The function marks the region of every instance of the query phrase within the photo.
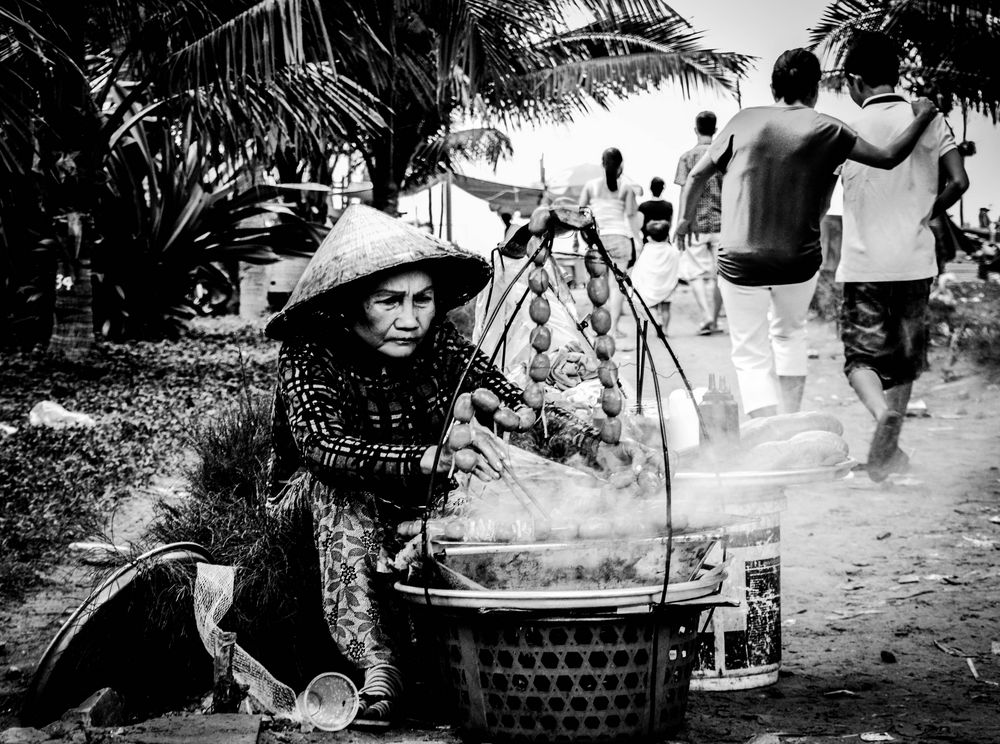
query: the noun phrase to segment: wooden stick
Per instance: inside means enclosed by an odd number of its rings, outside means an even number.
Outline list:
[[[636,396],[637,394],[637,405],[636,412],[641,415],[643,412],[643,394],[642,390],[644,382],[644,376],[646,363],[644,351],[648,343],[647,337],[648,329],[648,320],[642,322],[641,334],[637,337],[637,360],[638,364]]]
[[[504,463],[501,475],[511,488],[515,494],[530,511],[530,505],[532,505],[540,512],[541,516],[550,521],[550,516],[547,510],[541,503],[524,485],[516,474],[515,475],[507,463]],[[529,503],[525,503],[524,499],[527,499]]]

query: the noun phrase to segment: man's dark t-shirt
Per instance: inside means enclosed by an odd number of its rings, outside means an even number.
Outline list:
[[[829,205],[839,166],[848,158],[858,135],[843,122],[801,105],[775,105],[743,109],[732,118],[709,148],[710,156],[724,176],[722,188],[722,222],[718,274],[735,285],[754,286],[801,283],[811,278],[822,264],[819,224]]]

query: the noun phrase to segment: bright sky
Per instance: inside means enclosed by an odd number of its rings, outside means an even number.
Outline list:
[[[519,185],[531,185],[539,180],[539,160],[544,156],[547,179],[554,186],[570,168],[585,162],[599,163],[601,151],[611,145],[623,151],[625,174],[645,187],[657,174],[672,185],[678,156],[694,144],[694,116],[703,109],[715,110],[721,126],[738,110],[735,100],[706,91],[693,91],[690,100],[684,100],[678,88],[665,88],[659,92],[638,96],[613,107],[610,111],[598,110],[569,126],[553,126],[510,132],[514,147],[514,157],[499,164],[495,174],[488,166],[464,167],[467,174]],[[704,34],[704,44],[715,49],[740,52],[758,57],[757,68],[741,86],[743,106],[770,104],[773,100],[769,91],[770,73],[774,61],[783,50],[808,44],[808,28],[819,21],[827,0],[672,0],[672,6]],[[974,221],[979,207],[993,205],[992,214],[995,219],[1000,205],[1000,133],[988,117],[972,113],[969,118],[968,138],[976,142],[979,153],[965,162],[972,183],[965,199],[965,221]],[[848,97],[822,91],[817,109],[849,122],[858,109]],[[952,115],[950,122],[959,140],[962,136],[961,115]],[[677,204],[678,187],[668,187],[667,198]],[[840,213],[839,188],[830,211]],[[957,205],[952,211],[957,218]]]

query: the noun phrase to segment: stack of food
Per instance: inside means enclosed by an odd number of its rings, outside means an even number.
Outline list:
[[[682,471],[770,471],[802,470],[834,466],[848,461],[849,448],[842,436],[844,427],[837,418],[828,413],[816,412],[801,412],[751,420],[741,426],[739,447],[726,453],[698,449],[685,454],[681,461]]]

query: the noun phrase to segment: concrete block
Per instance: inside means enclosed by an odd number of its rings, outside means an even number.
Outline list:
[[[218,714],[204,715],[183,713],[149,720],[139,724],[115,730],[115,740],[123,744],[257,744],[262,718],[258,715],[232,714]]]
[[[36,744],[49,741],[49,735],[35,728],[27,728],[15,727],[0,731],[0,744]]]
[[[116,691],[111,688],[102,688],[91,695],[79,706],[66,712],[63,716],[63,720],[78,721],[87,727],[106,727],[119,725],[123,722],[124,710],[122,700]]]

